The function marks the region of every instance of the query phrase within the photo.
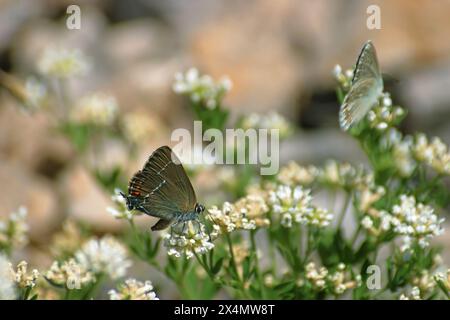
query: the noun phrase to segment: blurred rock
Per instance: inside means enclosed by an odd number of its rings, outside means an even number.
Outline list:
[[[56,227],[61,217],[61,208],[59,205],[57,197],[49,183],[28,171],[23,165],[3,160],[0,163],[0,180],[4,184],[0,193],[0,217],[5,218],[11,213],[17,210],[22,205],[28,209],[28,215],[27,222],[30,227],[30,238],[34,240],[40,240],[47,239],[48,233]]]
[[[450,88],[450,60],[445,63],[441,63],[423,70],[409,74],[407,79],[401,81],[398,85],[401,97],[409,113],[408,123],[415,128],[428,129],[436,129],[436,126],[442,125],[444,128],[448,128],[448,120],[450,116],[449,101],[450,103],[450,91],[447,89]]]
[[[54,124],[45,114],[38,112],[34,114],[23,113],[16,101],[0,98],[2,106],[0,110],[0,150],[0,158],[16,163],[26,169],[50,178],[55,177],[66,164],[70,161],[73,156],[73,150],[71,145],[61,134],[55,134]]]
[[[123,68],[130,64],[134,64],[150,58],[155,59],[166,59],[169,54],[174,54],[175,50],[175,39],[167,27],[153,19],[140,19],[127,22],[123,22],[110,28],[103,39],[103,45],[99,49],[105,52],[109,56],[110,62],[116,69]]]
[[[94,179],[87,170],[80,166],[74,166],[65,176],[62,182],[62,188],[66,197],[67,210],[70,218],[88,223],[94,230],[104,232],[116,231],[123,227],[123,222],[114,219],[111,215],[106,212],[106,207],[114,205],[110,199],[111,195],[107,194],[99,187]]]
[[[22,0],[5,0],[0,2],[0,51],[7,49],[10,43],[16,34],[21,28],[24,22],[34,16],[42,13],[42,7],[40,7],[38,1],[31,2]]]
[[[179,114],[178,111],[181,107],[178,99],[172,90],[172,86],[174,75],[180,68],[176,60],[169,60],[167,61],[146,61],[128,65],[128,67],[116,72],[110,79],[109,91],[114,92],[120,103],[121,108],[128,111],[133,110],[141,110],[149,113],[155,116],[160,116],[167,121],[171,121],[175,122],[181,120],[173,114]]]
[[[268,1],[242,3],[238,6],[239,10],[228,10],[225,15],[212,20],[204,25],[193,35],[192,44],[190,49],[194,64],[202,71],[216,77],[227,75],[231,78],[234,84],[227,101],[231,107],[235,107],[237,111],[245,106],[246,111],[266,111],[272,109],[286,108],[292,110],[298,90],[302,86],[301,82],[303,70],[302,64],[303,58],[293,51],[286,39],[281,33],[283,26],[282,20],[284,16],[282,12],[286,6],[286,1],[274,2]]]
[[[333,159],[341,161],[346,161],[355,164],[363,163],[367,164],[367,157],[358,145],[358,142],[349,135],[337,129],[324,129],[317,132],[298,132],[280,144],[280,166],[287,163],[291,160],[297,161],[302,164],[323,164],[324,160]]]

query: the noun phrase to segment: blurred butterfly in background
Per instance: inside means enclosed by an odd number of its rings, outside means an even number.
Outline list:
[[[205,211],[204,206],[198,203],[196,197],[193,187],[180,161],[173,151],[167,145],[159,148],[152,153],[142,169],[134,174],[129,183],[127,196],[123,194],[121,195],[125,197],[128,210],[138,210],[146,214],[160,219],[151,229],[152,231],[161,230],[176,224],[193,220],[197,220],[198,216]]]
[[[383,81],[378,62],[374,45],[371,41],[367,41],[363,47],[357,61],[352,80],[351,87],[344,100],[340,109],[339,117],[340,123],[340,127],[344,130],[348,130],[357,123],[364,118],[371,108],[375,106],[378,102],[378,100],[383,91]]]

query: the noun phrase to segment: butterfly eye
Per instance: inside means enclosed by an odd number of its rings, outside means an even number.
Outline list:
[[[200,214],[201,213],[205,210],[205,207],[203,205],[199,204],[197,204],[195,208],[196,213]]]

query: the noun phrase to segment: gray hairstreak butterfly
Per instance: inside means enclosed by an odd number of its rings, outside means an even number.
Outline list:
[[[154,217],[161,218],[152,228],[152,231],[161,230],[178,223],[197,219],[200,214],[204,212],[205,209],[203,205],[197,203],[195,192],[189,179],[180,161],[173,151],[168,146],[163,146],[154,151],[144,165],[143,169],[134,174],[129,183],[127,196],[123,195],[126,199],[127,206],[129,210],[137,210]]]
[[[340,122],[340,126],[343,130],[347,130],[360,121],[369,111],[373,107],[377,104],[379,98],[383,91],[383,81],[378,62],[374,45],[370,40],[364,45],[358,58],[352,81],[351,87],[344,100],[340,109],[339,118]]]

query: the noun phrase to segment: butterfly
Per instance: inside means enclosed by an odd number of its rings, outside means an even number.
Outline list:
[[[196,196],[191,183],[180,161],[174,152],[167,146],[162,146],[153,152],[145,164],[143,169],[134,174],[129,183],[128,190],[128,195],[121,194],[126,200],[128,210],[138,210],[148,215],[159,218],[158,222],[151,228],[152,231],[161,230],[181,222],[185,222],[197,219],[200,214],[204,212],[205,207],[197,202]]]
[[[357,123],[364,118],[371,108],[375,106],[378,102],[379,97],[383,91],[383,81],[378,62],[375,48],[372,42],[369,40],[364,45],[359,55],[352,80],[351,87],[344,100],[340,109],[339,117],[340,123],[340,127],[344,130],[348,130]]]

